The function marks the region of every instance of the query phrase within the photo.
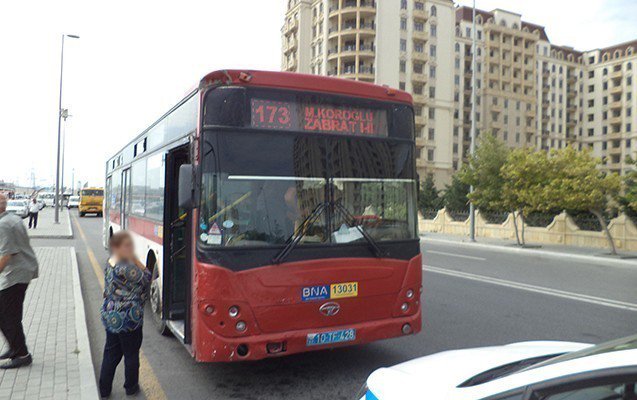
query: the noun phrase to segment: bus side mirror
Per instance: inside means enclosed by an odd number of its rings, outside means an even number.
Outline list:
[[[178,188],[178,202],[180,207],[185,209],[189,209],[193,207],[193,164],[182,164],[179,169]]]

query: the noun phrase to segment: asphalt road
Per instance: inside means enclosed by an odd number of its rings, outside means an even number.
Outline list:
[[[145,325],[143,352],[166,397],[170,399],[352,399],[368,375],[375,369],[444,350],[534,340],[563,340],[595,343],[632,334],[637,331],[637,270],[571,261],[567,259],[549,258],[443,244],[424,243],[423,331],[418,335],[336,350],[315,352],[268,360],[233,364],[196,364],[176,340],[156,334],[150,321]],[[76,231],[75,245],[77,250],[93,359],[98,375],[104,336],[98,313],[102,294],[95,273],[90,264],[85,244]],[[105,261],[106,253],[102,245],[101,218],[78,218],[86,237],[86,241],[100,263]],[[122,398],[121,367],[113,398]],[[35,243],[51,245],[59,242],[69,246],[69,241],[41,241]]]

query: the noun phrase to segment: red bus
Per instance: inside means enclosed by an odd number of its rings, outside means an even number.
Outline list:
[[[421,257],[417,229],[414,118],[411,95],[381,86],[324,77],[288,73],[228,70],[209,73],[188,96],[106,162],[105,239],[121,228],[133,232],[140,258],[153,271],[149,313],[162,333],[172,332],[199,362],[221,362],[260,359],[414,334],[421,330]]]

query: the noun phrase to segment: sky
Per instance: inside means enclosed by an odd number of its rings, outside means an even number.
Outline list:
[[[103,185],[104,164],[107,159],[183,97],[207,72],[224,68],[248,68],[275,70],[280,68],[280,32],[285,10],[285,0],[183,0],[179,1],[149,0],[94,2],[75,0],[4,1],[0,14],[0,179],[30,185],[32,171],[38,185],[53,184],[55,177],[55,168],[61,33],[81,35],[81,39],[66,39],[65,47],[63,108],[68,108],[71,116],[66,122],[65,181],[69,186],[74,172],[74,180],[97,186]],[[581,50],[602,47],[637,38],[637,0],[477,0],[478,9],[504,8],[522,14],[524,20],[545,26],[552,43],[572,46]],[[470,5],[470,1],[460,0],[459,4]]]

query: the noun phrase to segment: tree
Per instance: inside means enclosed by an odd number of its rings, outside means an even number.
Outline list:
[[[434,179],[432,174],[428,174],[424,182],[421,183],[421,187],[418,200],[418,205],[421,212],[423,213],[428,210],[437,210],[441,208],[442,204],[442,200],[439,193],[438,189],[436,189]]]
[[[616,255],[617,251],[611,234],[603,214],[608,208],[610,201],[618,196],[621,186],[621,178],[616,174],[603,172],[598,167],[600,160],[596,159],[587,151],[578,151],[568,146],[552,153],[549,159],[550,165],[550,179],[548,184],[540,195],[541,201],[546,205],[550,204],[565,209],[580,211],[588,211],[596,216],[606,235],[612,255]]]
[[[637,214],[637,159],[633,159],[628,156],[627,163],[633,166],[633,170],[628,171],[624,177],[624,188],[625,186],[624,194],[619,198],[620,202],[624,207],[627,211],[633,214]]]
[[[504,209],[510,210],[514,216],[514,225],[516,233],[516,238],[518,245],[525,245],[524,228],[525,216],[535,211],[540,211],[546,208],[545,200],[540,194],[548,183],[550,174],[546,152],[535,152],[530,149],[516,149],[510,153],[505,164],[501,167],[501,173],[504,180],[501,196],[501,200]],[[518,216],[522,223],[520,234],[517,224]]]
[[[459,179],[465,184],[473,187],[473,192],[468,196],[475,206],[484,211],[489,210],[502,210],[504,206],[502,199],[502,192],[504,184],[504,178],[502,174],[502,168],[506,163],[510,150],[506,147],[505,143],[492,134],[484,134],[480,138],[475,154],[469,157],[467,165],[459,174]]]
[[[467,209],[469,200],[467,196],[469,192],[469,186],[462,182],[457,175],[454,175],[450,184],[446,186],[445,192],[443,196],[444,204],[447,209],[455,211],[463,210]]]

